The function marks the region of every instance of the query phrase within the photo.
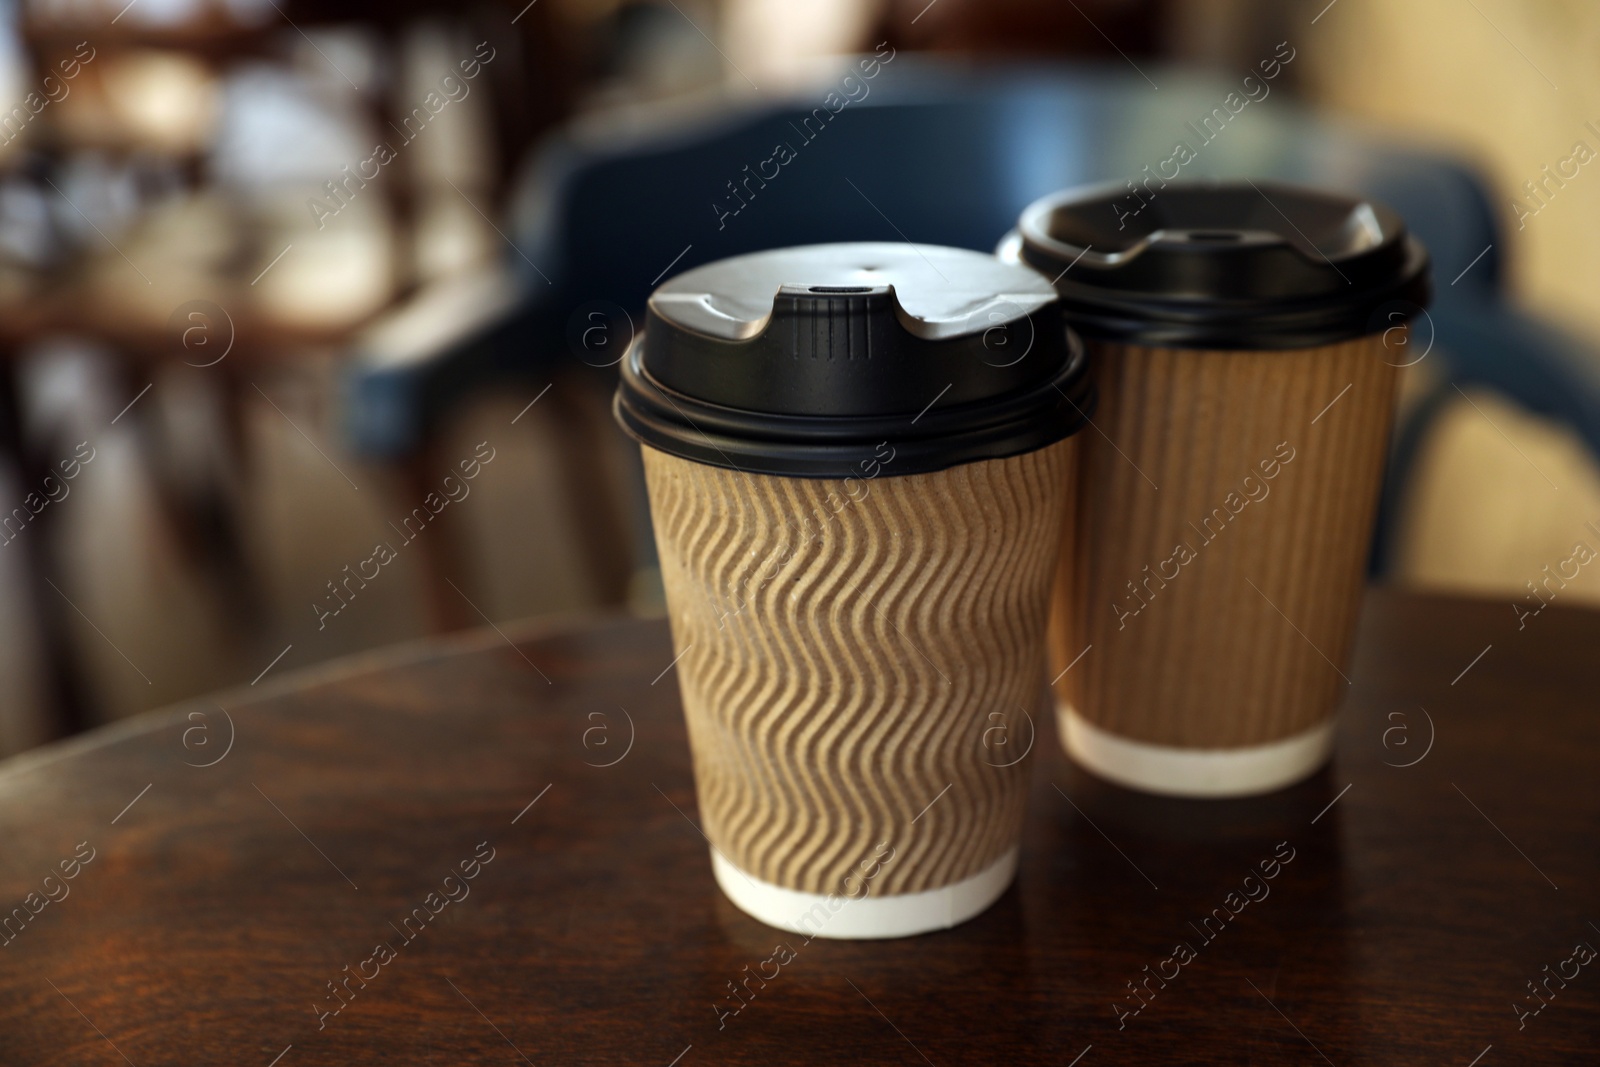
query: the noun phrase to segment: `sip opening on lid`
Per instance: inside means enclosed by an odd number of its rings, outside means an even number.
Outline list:
[[[714,465],[800,477],[845,477],[880,440],[896,440],[898,475],[935,470],[966,462],[1019,454],[1071,435],[1093,411],[1093,384],[1080,344],[1063,323],[1058,295],[1036,272],[967,250],[888,243],[850,243],[787,248],[734,257],[688,271],[659,287],[649,300],[646,330],[624,360],[615,413],[629,434],[660,451]]]

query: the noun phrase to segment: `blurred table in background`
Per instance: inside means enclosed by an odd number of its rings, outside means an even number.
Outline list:
[[[36,490],[79,439],[30,412],[19,366],[41,343],[65,340],[109,354],[112,410],[138,430],[162,525],[209,589],[220,619],[244,642],[262,630],[261,589],[243,542],[240,503],[252,466],[242,411],[270,399],[257,382],[266,372],[346,348],[374,316],[483,258],[517,163],[535,136],[570,110],[574,86],[547,8],[524,11],[499,3],[287,3],[67,4],[36,1],[21,5],[15,28],[27,58],[20,98],[0,130],[0,455],[16,466],[23,495]],[[53,719],[45,732],[66,735],[100,719],[74,636],[82,636],[54,509],[40,508],[23,552]],[[204,397],[222,431],[201,460],[175,454],[157,402],[140,398],[184,365],[206,369],[186,382],[190,404]],[[420,451],[390,465],[385,483],[409,510],[435,478],[431,456]],[[436,627],[465,624],[438,590],[448,545],[441,535],[417,550],[431,578]],[[451,115],[417,147],[407,147],[441,112],[422,103],[447,74],[457,77]],[[374,178],[351,177],[377,140],[399,144],[403,154]],[[440,238],[440,221],[464,218],[479,240]],[[240,128],[242,107],[261,107],[269,95],[280,112]],[[342,217],[331,221],[306,209],[320,197]]]

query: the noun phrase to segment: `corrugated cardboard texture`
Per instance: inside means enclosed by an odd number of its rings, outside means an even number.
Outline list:
[[[1221,748],[1263,744],[1307,730],[1332,714],[1342,694],[1392,419],[1400,349],[1389,349],[1376,336],[1336,345],[1288,352],[1182,350],[1106,344],[1095,345],[1101,392],[1095,428],[1083,433],[1074,538],[1065,541],[1051,630],[1052,676],[1083,656],[1057,683],[1057,696],[1097,726],[1135,740],[1180,747]]]
[[[1034,711],[1042,676],[1050,588],[1073,466],[1071,440],[1022,456],[975,463],[940,472],[894,477],[891,458],[875,477],[844,481],[749,475],[643,450],[652,507],[705,832],[731,863],[766,881],[807,893],[861,893],[860,868],[895,850],[866,888],[873,896],[934,889],[976,874],[1015,844],[1021,828],[1029,760],[1017,758],[1032,735],[1023,710]],[[1000,725],[1012,743],[996,745]]]

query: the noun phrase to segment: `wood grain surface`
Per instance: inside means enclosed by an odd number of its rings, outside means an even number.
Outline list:
[[[1170,1064],[1501,1065],[1590,1063],[1600,1039],[1600,969],[1571,963],[1577,942],[1600,947],[1597,758],[1594,657],[1600,616],[1553,606],[1520,631],[1507,604],[1374,593],[1368,597],[1333,768],[1298,787],[1260,799],[1185,803],[1103,786],[1067,765],[1041,715],[1019,881],[989,912],[952,931],[889,943],[807,942],[749,920],[717,893],[701,835],[667,629],[661,622],[596,621],[483,633],[389,652],[148,716],[0,765],[0,900],[8,907],[68,885],[0,949],[0,1064],[26,1065],[622,1064]],[[328,983],[374,973],[334,1016]],[[84,842],[94,856],[61,881]],[[1545,965],[1577,975],[1542,986]],[[1170,963],[1180,941],[1194,958]]]
[[[1062,560],[1052,634],[1053,677],[1090,645],[1096,652],[1057,682],[1060,699],[1099,728],[1134,740],[1176,747],[1228,748],[1271,743],[1325,722],[1348,684],[1348,662],[1392,417],[1397,370],[1379,336],[1299,351],[1202,351],[1095,343],[1101,394],[1095,432],[1083,435],[1075,541]]]
[[[1035,701],[1044,660],[1051,582],[1075,453],[1070,438],[1032,453],[896,477],[890,451],[873,476],[843,480],[774,477],[697,464],[646,447],[643,454],[669,612],[706,836],[730,862],[766,882],[809,893],[876,896],[941,888],[975,875],[1017,846],[1031,768],[997,743]],[[859,879],[863,862],[875,877]]]

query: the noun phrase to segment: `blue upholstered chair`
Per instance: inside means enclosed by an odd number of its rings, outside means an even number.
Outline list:
[[[543,146],[527,164],[502,265],[484,277],[452,283],[454,295],[405,311],[353,356],[347,379],[347,424],[357,450],[371,457],[399,459],[423,453],[438,421],[467,391],[517,377],[539,388],[558,377],[605,388],[652,287],[669,274],[725,256],[774,246],[840,240],[907,240],[990,250],[1027,203],[1052,190],[1088,181],[1142,179],[1183,140],[1194,150],[1182,176],[1269,178],[1330,186],[1378,197],[1398,209],[1432,252],[1437,298],[1414,340],[1443,371],[1442,385],[1418,406],[1398,436],[1374,554],[1375,571],[1386,564],[1396,509],[1427,423],[1459,384],[1491,386],[1526,408],[1566,423],[1600,454],[1600,362],[1577,341],[1509,307],[1502,287],[1500,222],[1482,178],[1454,159],[1345,126],[1308,109],[1279,87],[1235,113],[1221,106],[1235,83],[1173,71],[1150,71],[1160,90],[1129,69],[952,67],[901,54],[867,69],[843,66],[807,91],[726,97],[576,124]],[[570,480],[579,497],[592,469]]]

